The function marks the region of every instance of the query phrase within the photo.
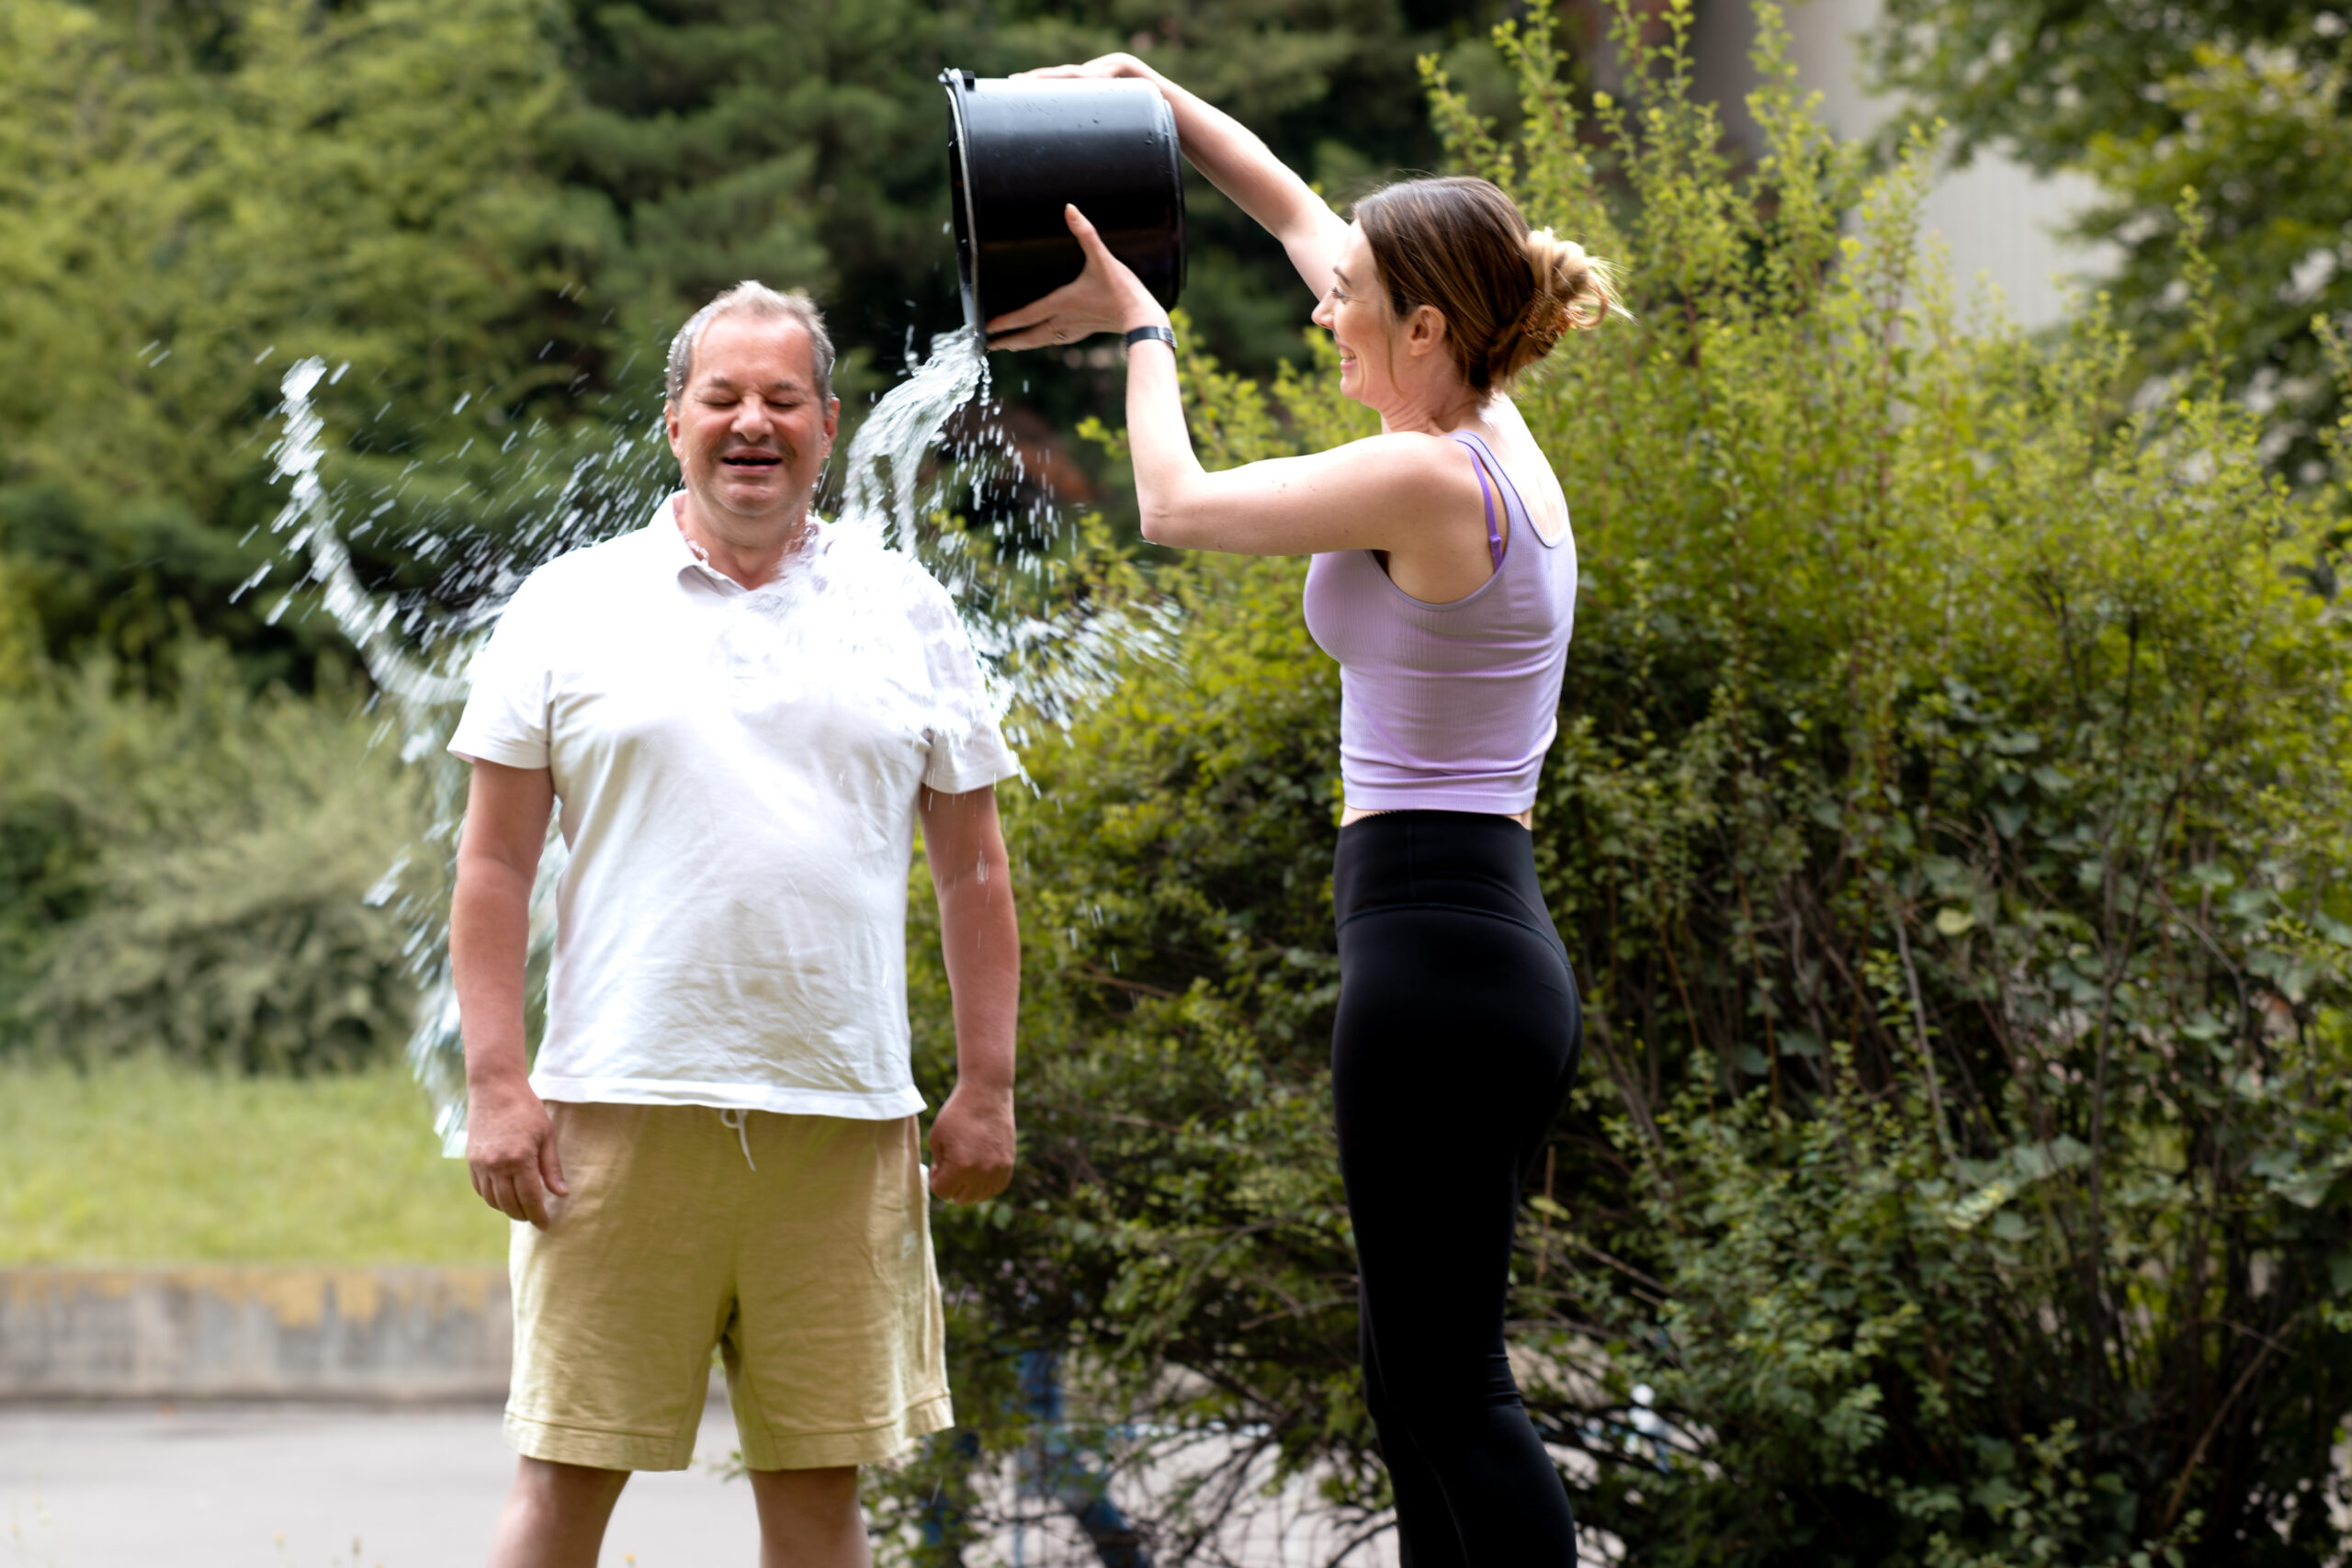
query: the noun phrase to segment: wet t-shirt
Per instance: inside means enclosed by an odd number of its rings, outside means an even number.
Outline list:
[[[530,1082],[547,1100],[695,1104],[866,1119],[897,1118],[922,1107],[910,1073],[905,989],[906,897],[920,790],[962,794],[1016,774],[972,649],[945,592],[909,557],[818,523],[775,581],[749,592],[704,563],[678,530],[667,502],[646,529],[560,558],[532,574],[514,595],[474,666],[471,695],[448,750],[466,759],[551,771],[568,857],[558,884],[548,1019]]]

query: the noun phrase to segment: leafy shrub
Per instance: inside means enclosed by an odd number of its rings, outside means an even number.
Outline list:
[[[397,885],[396,860],[421,828],[415,789],[393,757],[372,747],[374,726],[333,676],[320,698],[251,694],[223,652],[187,644],[173,663],[170,698],[119,689],[117,671],[101,662],[0,698],[0,851],[9,873],[0,922],[0,998],[8,1005],[7,1040],[82,1063],[144,1051],[240,1070],[306,1072],[356,1066],[404,1042],[413,998],[403,924],[385,904]]]
[[[1690,6],[1675,0],[1625,45],[1645,64],[1625,102],[1597,95],[1589,141],[1541,8],[1498,38],[1520,72],[1526,123],[1502,138],[1435,79],[1434,107],[1461,161],[1624,268],[1634,320],[1571,344],[1521,403],[1576,504],[1586,592],[1535,832],[1540,869],[1589,998],[1589,1071],[1525,1224],[1515,1310],[1531,1403],[1590,1526],[1644,1564],[2313,1563],[2343,1561],[2332,1450],[2352,1396],[2352,1079],[2346,1074],[2348,668],[2324,497],[2291,495],[2264,473],[2260,424],[2207,374],[2127,406],[2127,347],[2094,308],[2046,349],[1959,307],[1914,239],[1917,160],[1876,180],[1797,101],[1777,10],[1760,5],[1764,159],[1727,168],[1711,110],[1688,101]],[[1029,757],[1041,793],[1012,815],[1027,929],[1025,1174],[1011,1196],[943,1228],[963,1366],[985,1387],[1011,1348],[1055,1348],[1101,1402],[1097,1447],[1143,1456],[1213,1431],[1316,1473],[1336,1515],[1368,1521],[1385,1501],[1351,1373],[1351,1286],[1323,1122],[1334,682],[1296,626],[1297,564],[1194,558],[1157,576],[1191,614],[1178,659]],[[1185,378],[1196,432],[1218,462],[1331,444],[1358,432],[1325,385],[1293,379],[1267,398],[1193,360]],[[915,1473],[934,1489],[1037,1437],[1018,1411],[965,1404],[978,1432]],[[1163,1562],[1186,1556],[1220,1482],[1198,1470],[1152,1523]],[[2190,248],[2181,283],[2212,320],[2211,272]],[[935,990],[919,1010],[934,1072],[944,1038]]]
[[[1917,169],[1860,189],[1855,163],[1799,110],[1785,69],[1755,101],[1771,152],[1740,186],[1721,178],[1709,117],[1678,96],[1673,39],[1639,102],[1600,109],[1638,196],[1613,243],[1634,276],[1639,330],[1564,365],[1530,417],[1571,479],[1592,572],[1544,806],[1552,896],[1594,1000],[1593,1043],[1611,1097],[1558,1152],[1572,1198],[1550,1240],[1593,1262],[1526,1303],[1558,1366],[1609,1370],[1592,1388],[1559,1378],[1538,1400],[1556,1436],[1597,1466],[1586,1513],[1649,1562],[2006,1561],[2035,1485],[2054,1499],[2030,1522],[2052,1561],[2322,1562],[2338,1553],[2328,1457],[2352,1392],[2346,1134],[2346,769],[2352,748],[2341,616],[2309,584],[2331,518],[2266,475],[2259,423],[2220,394],[2219,361],[2150,408],[2118,407],[2129,351],[2094,308],[2046,355],[1990,322],[1967,333],[1911,231]],[[1528,137],[1508,156],[1455,114],[1457,144],[1551,220],[1592,210],[1595,184],[1573,145]],[[1516,39],[1536,114],[1555,115],[1540,24]],[[2211,310],[2213,278],[2192,248],[2181,283]]]

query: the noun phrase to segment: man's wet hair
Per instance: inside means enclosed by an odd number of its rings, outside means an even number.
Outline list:
[[[836,355],[820,310],[804,290],[779,292],[755,280],[746,280],[720,293],[687,321],[673,339],[668,356],[665,378],[665,403],[676,403],[691,379],[695,350],[702,334],[712,322],[723,317],[743,315],[763,320],[787,319],[799,322],[810,338],[819,402],[829,403],[832,397],[831,376]]]

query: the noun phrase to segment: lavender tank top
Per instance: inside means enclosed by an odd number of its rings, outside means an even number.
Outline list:
[[[1483,438],[1465,431],[1451,436],[1477,457],[1497,567],[1487,581],[1462,599],[1442,605],[1417,600],[1397,588],[1369,550],[1326,553],[1312,557],[1303,597],[1309,635],[1342,667],[1341,763],[1347,806],[1373,809],[1429,808],[1515,815],[1532,807],[1540,764],[1553,739],[1578,580],[1572,536],[1549,544],[1539,535],[1519,493]],[[1498,540],[1494,520],[1497,489],[1510,526],[1508,540]]]

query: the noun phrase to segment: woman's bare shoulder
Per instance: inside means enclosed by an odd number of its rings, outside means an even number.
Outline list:
[[[1455,438],[1458,432],[1434,433],[1402,431],[1378,434],[1331,449],[1334,455],[1342,455],[1350,461],[1377,465],[1384,474],[1393,474],[1408,468],[1448,477],[1469,471],[1464,446]]]
[[[1371,487],[1406,485],[1423,497],[1458,488],[1456,481],[1469,482],[1472,473],[1464,446],[1449,434],[1400,431],[1365,436],[1317,455],[1321,466],[1348,476],[1356,485]]]

